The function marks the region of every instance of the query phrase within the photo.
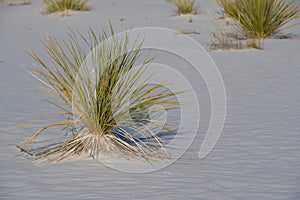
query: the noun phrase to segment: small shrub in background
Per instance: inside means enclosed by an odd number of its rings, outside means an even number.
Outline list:
[[[196,2],[196,0],[172,0],[173,4],[177,7],[179,16],[181,14],[196,14],[196,8],[194,8],[194,6]]]
[[[217,0],[218,2],[223,8],[225,12],[226,16],[230,17],[238,23],[244,29],[247,34],[249,38],[264,38],[269,37],[276,34],[283,29],[291,27],[292,25],[288,26],[284,26],[290,22],[298,18],[299,7],[295,4],[293,0],[229,0]]]
[[[90,3],[89,3],[85,0],[44,0],[45,5],[46,3],[46,8],[44,9],[44,13],[48,14],[52,13],[59,12],[60,16],[69,16],[69,10],[82,11],[87,11],[90,7]]]

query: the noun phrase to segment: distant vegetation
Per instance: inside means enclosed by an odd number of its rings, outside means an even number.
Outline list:
[[[173,4],[177,7],[178,11],[178,14],[195,14],[196,12],[196,8],[194,6],[196,2],[196,0],[172,0]]]
[[[284,29],[291,27],[291,25],[285,26],[290,22],[298,18],[299,7],[295,3],[293,0],[217,0],[218,2],[223,8],[225,12],[225,15],[231,18],[237,22],[244,30],[247,34],[249,38],[264,38],[269,37],[275,34]]]
[[[61,16],[66,16],[70,15],[68,10],[84,11],[88,10],[90,6],[90,2],[89,4],[86,0],[44,0],[44,3],[48,5],[46,7],[44,11],[44,12],[48,14],[56,12],[59,12]]]

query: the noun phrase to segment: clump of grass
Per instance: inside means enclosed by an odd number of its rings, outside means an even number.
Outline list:
[[[239,50],[251,48],[256,49],[263,49],[263,40],[259,39],[249,38],[247,36],[244,32],[239,26],[239,25],[233,22],[228,22],[226,27],[225,29],[223,25],[217,24],[216,27],[216,31],[212,32],[211,34],[212,36],[210,42],[210,49],[213,50],[231,50],[231,49],[235,50]]]
[[[233,19],[240,24],[240,25],[246,32],[250,38],[265,38],[270,36],[276,34],[283,29],[289,28],[294,25],[284,26],[290,22],[298,18],[299,7],[294,3],[294,0],[230,0],[217,0],[219,4],[224,8],[225,14]]]
[[[194,6],[196,2],[196,0],[172,0],[173,4],[177,7],[179,16],[181,14],[196,14],[196,8],[194,8]]]
[[[59,12],[61,16],[69,16],[69,10],[81,11],[85,11],[89,9],[90,5],[91,4],[86,1],[88,0],[44,0],[44,3],[47,4],[47,5],[44,11],[47,14],[58,12]]]
[[[50,128],[61,127],[67,131],[68,137],[58,145],[47,148],[35,154],[37,160],[48,159],[52,161],[59,161],[67,157],[75,155],[86,155],[96,158],[102,153],[111,154],[118,153],[140,157],[147,159],[167,157],[168,155],[164,148],[163,142],[160,137],[156,135],[150,127],[157,128],[162,126],[162,122],[147,117],[150,109],[158,114],[163,110],[159,109],[153,110],[153,106],[162,106],[168,110],[178,107],[179,103],[171,99],[177,94],[164,89],[165,83],[150,86],[141,78],[152,59],[147,57],[139,68],[133,68],[140,55],[142,43],[137,40],[129,47],[129,32],[122,38],[116,38],[111,27],[112,43],[106,42],[108,35],[104,30],[99,36],[91,29],[87,37],[73,31],[68,36],[68,40],[61,42],[53,37],[46,37],[43,44],[51,61],[49,65],[33,51],[27,52],[40,66],[29,70],[41,83],[40,88],[51,96],[56,98],[58,102],[50,102],[63,112],[59,114],[65,116],[65,120],[50,124],[42,128],[21,143],[18,147],[23,151],[30,152],[33,144],[41,133]],[[164,125],[162,130],[171,131],[170,125]],[[90,60],[84,60],[91,50]],[[86,44],[88,51],[84,50],[82,43]]]

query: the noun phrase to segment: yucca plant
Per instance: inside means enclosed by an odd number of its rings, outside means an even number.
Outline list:
[[[47,5],[44,12],[48,14],[52,13],[57,12],[63,13],[69,11],[69,10],[84,11],[88,10],[90,5],[87,1],[88,0],[44,0],[44,3],[47,4]]]
[[[142,65],[138,68],[133,67],[140,55],[142,44],[138,39],[129,47],[129,32],[122,38],[115,37],[111,26],[112,43],[106,42],[108,37],[105,31],[98,36],[91,29],[87,37],[73,31],[68,35],[68,40],[61,42],[53,37],[46,37],[43,44],[52,64],[49,65],[33,51],[27,52],[38,64],[39,68],[30,68],[30,73],[41,82],[40,88],[56,99],[57,101],[50,102],[63,112],[58,114],[65,116],[65,120],[47,125],[22,142],[19,146],[23,151],[29,152],[37,137],[48,128],[61,127],[70,135],[62,143],[50,148],[41,151],[36,154],[36,159],[49,159],[53,161],[58,161],[72,155],[86,155],[96,158],[101,154],[111,154],[118,153],[146,158],[146,159],[167,157],[163,142],[153,130],[158,127],[162,127],[166,131],[172,131],[172,126],[148,117],[149,109],[158,105],[166,110],[170,110],[179,106],[178,101],[172,100],[177,94],[165,89],[165,84],[163,83],[152,86],[147,84],[147,79],[143,79],[144,73],[152,59],[145,59]],[[161,113],[163,109],[151,109],[151,112]],[[82,43],[86,44],[88,51],[84,50]]]
[[[276,34],[283,29],[289,28],[294,25],[285,26],[290,22],[298,18],[299,7],[294,3],[294,0],[217,0],[219,4],[223,7],[226,15],[232,18],[240,24],[241,26],[247,33],[250,38],[265,38],[270,36]]]
[[[178,11],[178,14],[195,14],[196,12],[196,8],[195,10],[194,6],[196,2],[196,0],[172,0],[173,4],[177,7]]]

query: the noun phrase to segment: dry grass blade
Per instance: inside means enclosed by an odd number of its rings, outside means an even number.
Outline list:
[[[111,26],[112,42],[108,42],[108,34],[104,32],[98,36],[92,29],[87,36],[71,31],[67,40],[61,42],[52,36],[44,39],[44,47],[51,60],[51,66],[34,52],[27,52],[38,64],[38,68],[30,69],[31,74],[41,83],[40,88],[51,96],[57,98],[52,104],[64,112],[66,121],[49,124],[38,131],[19,145],[21,149],[29,151],[38,136],[47,129],[55,127],[61,127],[67,131],[69,137],[59,145],[47,149],[37,153],[35,157],[39,160],[49,159],[55,161],[59,161],[69,156],[86,154],[96,159],[100,153],[119,153],[137,156],[149,159],[169,156],[164,148],[164,143],[153,130],[158,127],[168,131],[173,130],[168,124],[146,117],[153,106],[161,106],[165,109],[151,110],[158,113],[178,108],[179,102],[173,100],[176,94],[165,89],[165,82],[150,87],[142,77],[152,59],[146,59],[139,68],[133,67],[140,55],[142,44],[137,38],[133,45],[129,45],[129,32],[122,38],[115,37]],[[82,44],[86,45],[85,49]]]

